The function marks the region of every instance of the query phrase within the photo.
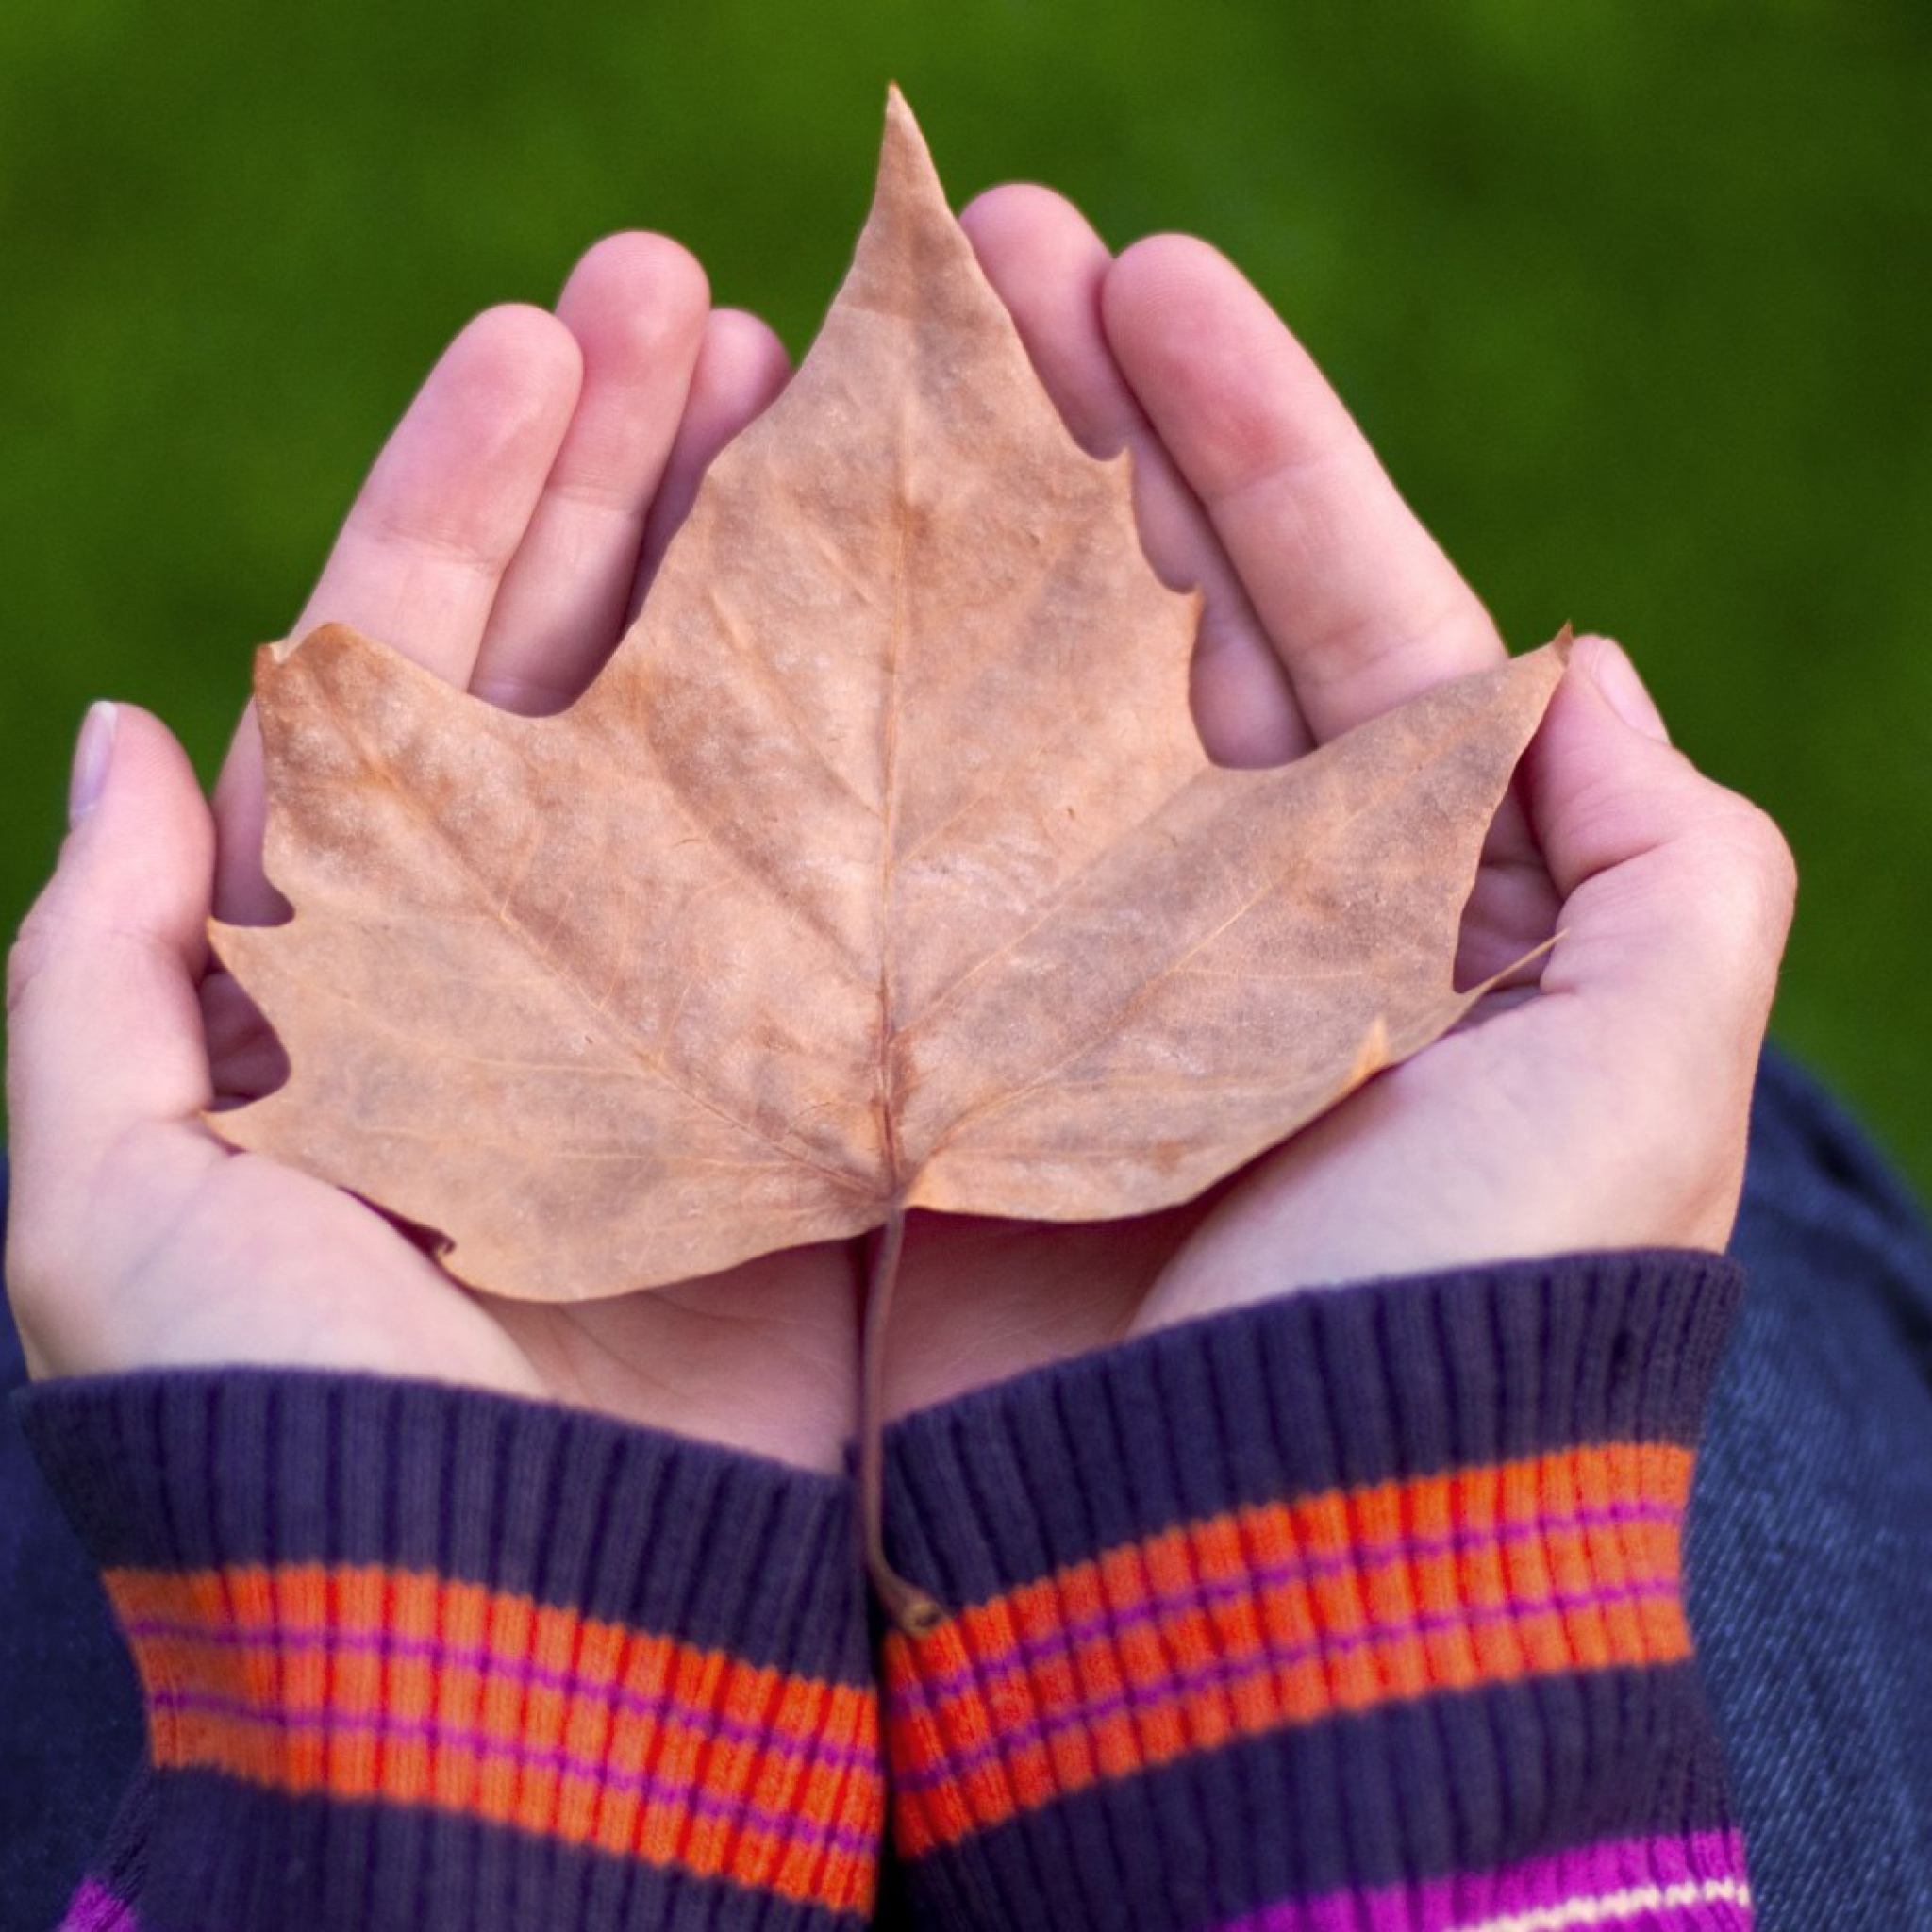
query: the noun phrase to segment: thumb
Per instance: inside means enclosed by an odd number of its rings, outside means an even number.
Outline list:
[[[1541,981],[1544,992],[1584,992],[1606,1021],[1626,1020],[1646,1041],[1709,1074],[1718,1052],[1748,1091],[1792,912],[1796,875],[1789,847],[1767,814],[1704,775],[1669,744],[1661,719],[1625,653],[1607,638],[1580,639],[1525,768],[1529,818],[1562,902],[1558,937]]]
[[[214,851],[212,824],[188,759],[171,734],[153,716],[130,707],[101,704],[90,709],[76,748],[68,832],[54,876],[29,913],[8,960],[8,1094],[15,1182],[8,1272],[17,1299],[76,1255],[87,1234],[103,1160],[143,1124],[191,1122],[209,1101],[208,1072],[198,1003]]]

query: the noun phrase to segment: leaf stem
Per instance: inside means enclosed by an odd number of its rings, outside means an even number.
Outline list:
[[[906,1227],[906,1209],[894,1204],[874,1245],[867,1287],[862,1340],[859,1428],[859,1490],[864,1557],[873,1588],[883,1608],[903,1632],[914,1636],[928,1632],[943,1620],[943,1611],[931,1596],[898,1574],[886,1556],[884,1544],[884,1426],[886,1344],[891,1309],[898,1277]]]

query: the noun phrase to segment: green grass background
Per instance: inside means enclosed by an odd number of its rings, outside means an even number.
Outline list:
[[[1289,0],[689,0],[556,8],[477,0],[459,9],[371,0],[277,10],[237,0],[10,0],[0,15],[0,919],[15,922],[54,858],[70,732],[91,696],[135,698],[169,717],[210,775],[243,691],[250,647],[290,623],[364,466],[441,344],[472,311],[501,298],[550,299],[581,246],[621,225],[666,228],[707,260],[718,299],[758,308],[801,349],[838,282],[867,198],[885,81],[906,86],[957,201],[1001,178],[1033,176],[1074,195],[1115,243],[1162,226],[1204,233],[1247,268],[1328,369],[1404,486],[1521,646],[1571,619],[1626,640],[1688,749],[1783,819],[1805,877],[1777,1030],[1857,1101],[1922,1185],[1932,1184],[1932,12],[1918,0],[1300,6]]]

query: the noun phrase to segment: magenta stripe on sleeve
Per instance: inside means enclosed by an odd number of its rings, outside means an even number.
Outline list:
[[[1212,1932],[1747,1932],[1752,1913],[1740,1835],[1732,1831],[1607,1842],[1487,1873],[1280,1903],[1218,1924]]]
[[[58,1932],[139,1932],[138,1923],[130,1907],[94,1881],[89,1880],[82,1885],[69,1905]]]

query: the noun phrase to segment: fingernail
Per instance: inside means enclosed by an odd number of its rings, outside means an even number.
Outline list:
[[[1668,727],[1630,658],[1619,644],[1608,639],[1598,639],[1589,660],[1593,682],[1611,708],[1628,725],[1657,741],[1667,744],[1670,741]]]
[[[118,721],[118,708],[109,701],[97,701],[89,708],[78,737],[71,776],[68,805],[70,826],[77,824],[98,802],[111,759]]]

